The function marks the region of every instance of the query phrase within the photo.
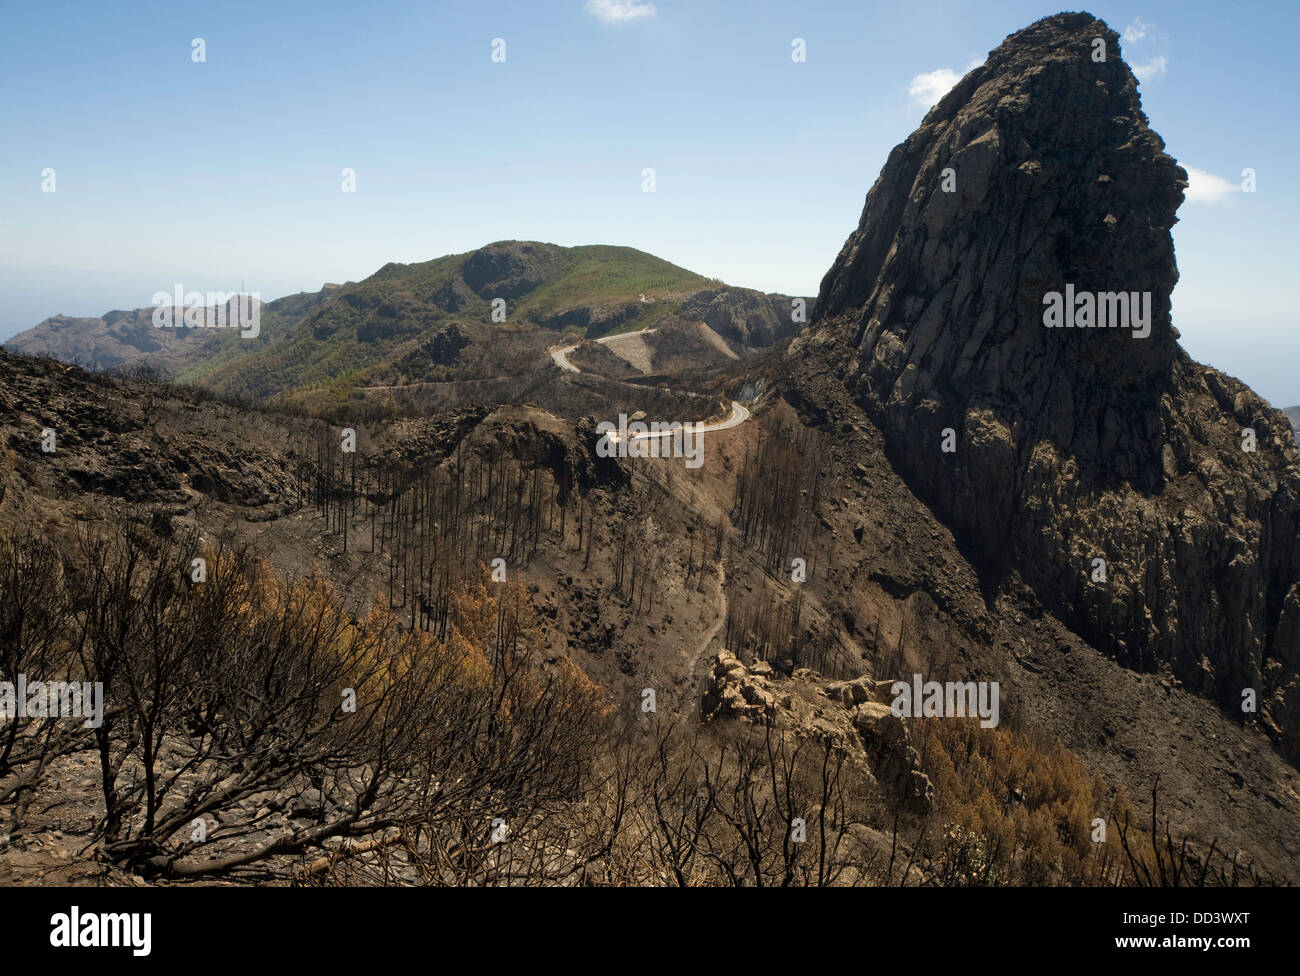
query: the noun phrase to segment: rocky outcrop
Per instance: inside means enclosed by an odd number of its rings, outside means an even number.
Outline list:
[[[814,671],[801,667],[787,677],[761,661],[747,667],[725,648],[714,657],[700,713],[705,721],[738,720],[769,726],[785,732],[832,742],[865,767],[883,788],[897,798],[903,810],[922,817],[932,809],[933,787],[922,769],[905,721],[892,714],[885,692],[893,682],[874,682],[869,675],[847,682],[828,682]]]
[[[1135,668],[1170,667],[1182,682],[1239,714],[1246,688],[1259,695],[1259,717],[1294,762],[1300,755],[1300,458],[1286,418],[1238,381],[1189,360],[1170,319],[1170,294],[1178,277],[1170,232],[1187,180],[1140,109],[1136,80],[1121,56],[1119,36],[1102,21],[1081,13],[1051,16],[1011,36],[934,107],[916,132],[893,150],[866,201],[860,222],[822,282],[813,329],[792,344],[792,364],[802,384],[837,378],[884,432],[891,459],[916,493],[949,523],[992,587],[1013,571],[1031,584],[1041,602],[1094,645]],[[1122,293],[1150,303],[1150,320],[1103,328],[1049,328],[1044,315],[1052,294]],[[1097,306],[1079,297],[1080,324],[1097,321]]]
[[[470,289],[479,296],[489,300],[497,298],[513,299],[532,291],[557,273],[565,263],[564,252],[554,245],[508,241],[489,245],[473,253],[460,267],[461,276]]]
[[[631,478],[616,458],[601,458],[595,448],[598,438],[592,421],[585,420],[573,426],[547,413],[528,407],[503,406],[491,412],[465,441],[467,448],[485,447],[491,456],[512,458],[529,467],[543,467],[551,471],[556,483],[556,505],[567,505],[570,491],[577,490],[584,494],[594,487],[625,488]]]
[[[703,717],[707,719],[724,716],[767,721],[775,716],[775,699],[767,689],[767,680],[773,673],[770,665],[758,664],[752,671],[744,666],[731,652],[724,650],[717,654],[710,672],[709,684],[702,706]]]

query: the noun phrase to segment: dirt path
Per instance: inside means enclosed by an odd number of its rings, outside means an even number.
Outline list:
[[[725,565],[720,561],[717,566],[717,577],[715,584],[719,607],[717,620],[700,643],[693,656],[686,662],[689,673],[693,673],[700,661],[704,658],[713,642],[726,623],[728,612],[728,603],[725,592],[726,578]]]

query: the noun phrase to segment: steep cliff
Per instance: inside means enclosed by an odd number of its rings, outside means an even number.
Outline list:
[[[882,429],[891,459],[915,492],[952,526],[991,589],[1013,569],[1033,586],[1040,601],[1095,646],[1137,669],[1170,668],[1181,681],[1248,720],[1260,719],[1293,763],[1300,755],[1300,457],[1287,419],[1241,383],[1187,357],[1170,318],[1170,295],[1178,277],[1170,232],[1188,180],[1141,111],[1136,79],[1121,57],[1119,35],[1087,13],[1049,17],[1011,36],[936,105],[916,132],[893,150],[867,198],[861,220],[822,282],[813,329],[790,349],[797,383],[833,375]],[[1257,696],[1258,713],[1241,712],[1247,688]]]

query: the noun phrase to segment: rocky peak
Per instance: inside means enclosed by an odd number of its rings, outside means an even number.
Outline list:
[[[1285,418],[1239,382],[1191,361],[1178,345],[1170,314],[1170,295],[1178,277],[1170,231],[1188,181],[1141,110],[1136,79],[1122,59],[1118,34],[1088,13],[1052,16],[1010,36],[928,113],[919,129],[893,150],[868,196],[859,224],[822,282],[813,329],[791,346],[797,373],[808,383],[833,374],[884,432],[889,455],[915,492],[958,532],[993,584],[1017,571],[1049,608],[1099,648],[1138,668],[1171,668],[1185,682],[1238,711],[1246,687],[1260,691],[1260,716],[1293,760],[1300,756],[1300,546],[1300,456]]]
[[[942,405],[984,404],[1014,413],[1060,444],[1079,443],[1123,466],[1107,470],[1154,489],[1160,482],[1160,457],[1145,448],[1152,420],[1172,382],[1171,369],[1177,347],[1169,316],[1171,290],[1178,279],[1170,232],[1187,181],[1140,109],[1136,79],[1120,56],[1119,37],[1102,22],[1087,14],[1061,14],[1013,34],[932,109],[917,132],[894,150],[868,198],[860,223],[821,284],[817,320],[852,317],[851,345],[860,352],[862,392],[901,411],[930,414]],[[1150,294],[1150,334],[1139,340],[1131,329],[1075,331],[1044,328],[1044,295],[1071,287],[1078,293]],[[1113,393],[1106,410],[1091,410],[1078,399],[1090,383],[1102,383]],[[954,416],[934,416],[938,428],[957,424]],[[1093,61],[1096,41],[1104,45],[1106,61]],[[1111,413],[1130,418],[1120,425],[1107,419]]]

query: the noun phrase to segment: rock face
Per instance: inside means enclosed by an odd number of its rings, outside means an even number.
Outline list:
[[[1170,294],[1178,278],[1170,232],[1187,180],[1141,112],[1135,77],[1121,58],[1118,34],[1087,13],[1051,16],[1011,36],[934,107],[914,134],[894,149],[867,198],[860,222],[821,284],[814,328],[791,345],[796,382],[823,382],[829,370],[884,432],[891,459],[914,491],[951,526],[992,589],[1012,571],[1031,584],[1042,603],[1097,648],[1138,669],[1169,668],[1186,684],[1240,714],[1244,688],[1255,689],[1262,721],[1293,763],[1300,758],[1300,460],[1287,419],[1238,381],[1188,359],[1170,319]],[[1076,293],[1122,292],[1150,298],[1149,328],[1046,328],[1046,295]]]

